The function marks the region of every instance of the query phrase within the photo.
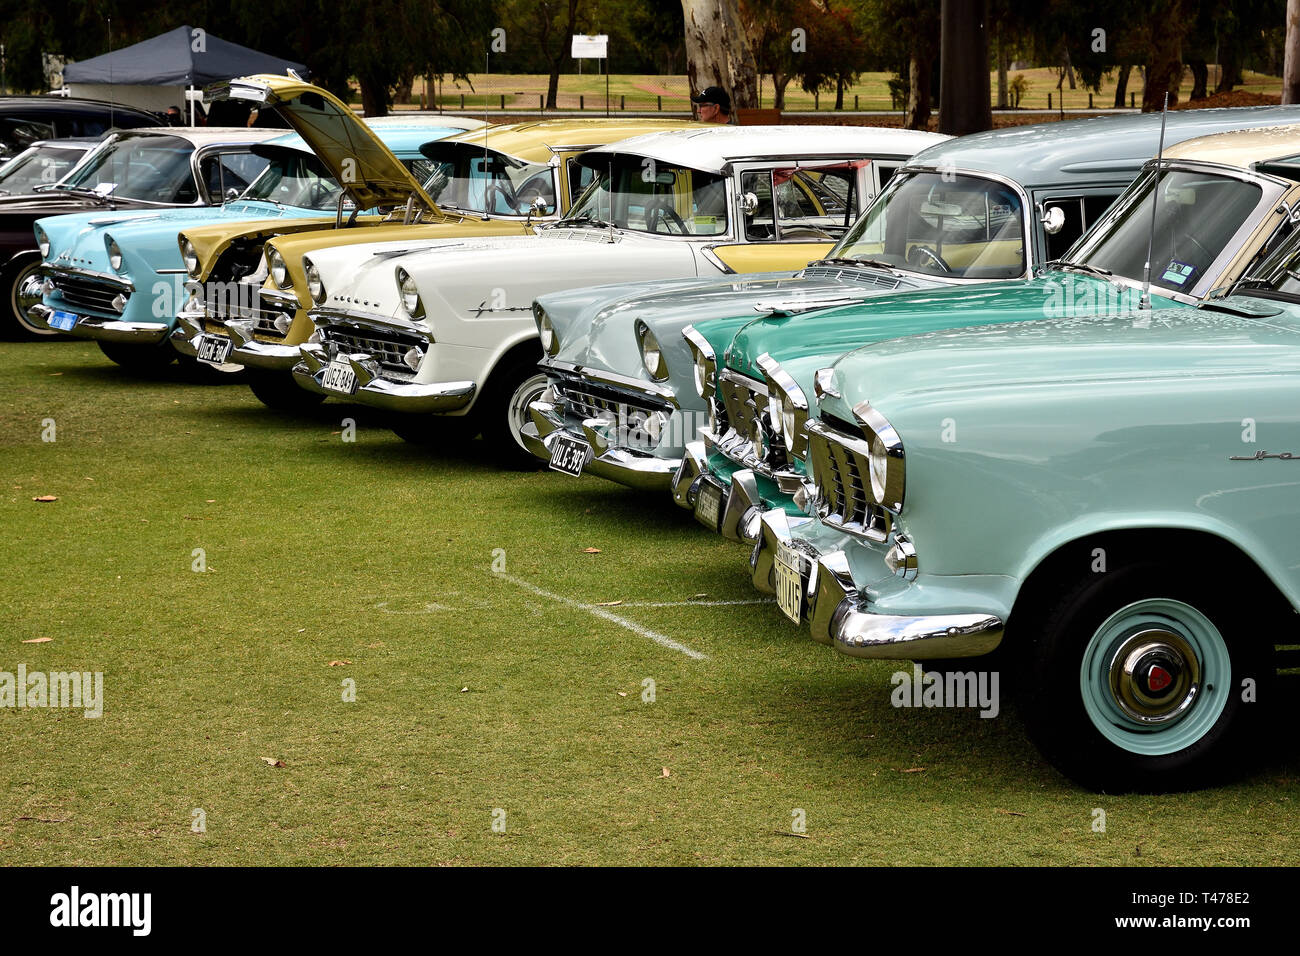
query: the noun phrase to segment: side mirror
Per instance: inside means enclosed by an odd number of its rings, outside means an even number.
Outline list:
[[[530,205],[532,215],[539,216],[545,215],[549,211],[550,206],[542,196],[536,196],[532,201]]]
[[[1057,206],[1045,210],[1041,218],[1041,221],[1045,232],[1049,235],[1055,235],[1063,229],[1066,221],[1066,216],[1064,211],[1061,207]]]
[[[224,194],[224,201],[232,201],[238,198],[240,194],[240,191],[233,187],[229,187]]]
[[[745,192],[741,198],[741,207],[743,214],[747,217],[752,217],[756,214],[759,204],[759,200],[755,193],[751,192]]]

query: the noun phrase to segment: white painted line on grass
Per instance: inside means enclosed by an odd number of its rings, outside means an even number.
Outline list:
[[[647,638],[664,647],[676,651],[696,660],[708,660],[707,655],[690,648],[664,635],[635,623],[600,607],[596,607],[547,591],[520,578],[501,572],[494,572],[495,575],[548,600],[581,610]]]
[[[647,607],[654,608],[677,607],[710,607],[766,604],[775,603],[775,598],[760,598],[754,599],[704,601],[646,602],[622,602],[617,606],[624,607]]]

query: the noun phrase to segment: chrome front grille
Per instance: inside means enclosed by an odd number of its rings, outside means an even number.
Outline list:
[[[131,292],[126,288],[79,275],[59,272],[51,272],[49,278],[65,304],[71,309],[109,316],[115,316],[120,314],[119,310],[113,307],[112,302],[116,296],[120,295],[129,302]]]
[[[553,384],[567,416],[580,420],[600,418],[610,419],[636,427],[655,411],[669,411],[664,403],[645,397],[630,395],[616,389],[588,382],[584,379],[565,378]]]
[[[412,380],[416,372],[404,361],[404,356],[413,347],[424,347],[427,343],[416,334],[354,326],[327,326],[319,328],[319,337],[330,355],[364,353],[373,357],[382,369],[385,378],[402,381]]]
[[[863,436],[846,434],[817,419],[808,421],[809,461],[817,493],[817,512],[823,523],[855,535],[882,542],[888,535],[892,524],[889,513],[875,504],[869,485],[870,475],[869,447]]]
[[[719,388],[726,416],[726,424],[747,441],[751,441],[756,432],[756,428],[763,428],[766,436],[765,414],[768,402],[767,389],[763,382],[743,376],[730,370],[724,370],[721,374]]]

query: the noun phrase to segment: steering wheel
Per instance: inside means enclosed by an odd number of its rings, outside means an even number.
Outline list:
[[[678,234],[686,235],[688,231],[683,220],[668,204],[661,202],[647,208],[646,213],[648,230],[655,233],[659,232],[659,225],[667,220],[676,225],[678,229]],[[672,234],[672,229],[666,229],[665,232]]]
[[[324,206],[334,197],[335,192],[331,187],[324,183],[319,181],[313,181],[308,188],[307,199],[307,206],[314,208]]]
[[[910,264],[919,266],[925,260],[942,270],[944,273],[951,274],[953,270],[935,250],[924,246],[916,245],[907,253],[906,261]]]

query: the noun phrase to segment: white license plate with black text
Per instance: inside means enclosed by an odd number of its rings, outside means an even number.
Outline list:
[[[723,488],[711,481],[706,479],[701,481],[697,494],[694,513],[697,520],[715,532],[719,531],[723,504]]]
[[[805,560],[804,556],[786,544],[778,544],[774,565],[774,581],[778,605],[783,614],[797,624],[802,622],[805,594],[803,568]]]
[[[325,390],[347,395],[353,395],[357,388],[357,382],[355,370],[346,362],[334,361],[327,366],[322,375],[321,384]]]
[[[201,362],[213,365],[221,365],[226,363],[232,348],[232,340],[226,337],[204,334],[200,336],[197,348],[197,359]]]

